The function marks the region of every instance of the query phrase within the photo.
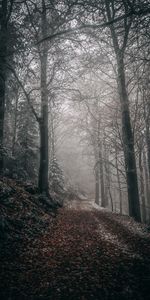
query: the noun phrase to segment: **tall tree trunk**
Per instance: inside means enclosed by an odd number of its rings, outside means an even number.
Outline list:
[[[50,108],[51,112],[51,143],[52,155],[52,159],[54,159],[55,155],[55,140],[54,125],[54,119],[52,107]]]
[[[150,131],[149,124],[146,124],[146,139],[147,149],[148,163],[149,177],[150,175]]]
[[[101,201],[101,206],[104,207],[106,206],[105,199],[105,193],[104,182],[104,178],[103,161],[103,157],[102,150],[103,152],[102,141],[101,122],[101,116],[99,112],[99,115],[97,123],[97,134],[98,150],[98,163],[99,167],[100,185]],[[98,103],[97,104],[98,106]]]
[[[117,149],[117,145],[115,148],[115,156],[116,164],[117,178],[118,183],[119,193],[120,207],[120,214],[124,213],[123,212],[123,200],[121,187],[120,176],[118,166],[118,162]]]
[[[101,205],[102,207],[106,207],[105,199],[105,195],[104,180],[104,176],[103,167],[102,152],[102,147],[100,143],[99,148],[99,162],[100,178],[100,182],[101,198]]]
[[[109,188],[108,185],[109,179],[108,164],[108,158],[106,146],[105,141],[105,135],[104,138],[104,169],[105,173],[104,180],[105,184],[104,182],[105,196],[105,206],[108,206]]]
[[[3,165],[4,161],[3,152],[3,144],[4,128],[4,124],[5,104],[5,92],[6,72],[6,65],[7,45],[7,0],[2,0],[0,3],[0,174],[4,173],[3,172]]]
[[[96,166],[95,171],[95,202],[98,206],[99,204],[99,196],[100,192],[99,189],[100,191],[99,182],[99,170],[98,166]]]
[[[143,168],[142,161],[142,149],[140,149],[139,154],[139,162],[140,178],[140,192],[141,196],[142,212],[142,218],[143,222],[146,222],[146,203],[145,199],[144,186]]]
[[[48,137],[47,120],[47,114],[45,110],[43,114],[44,115],[43,119],[40,123],[40,159],[39,176],[39,189],[41,193],[46,192],[44,193],[48,194]]]
[[[110,166],[108,162],[105,166],[106,168],[106,173],[107,185],[110,201],[112,211],[114,211],[114,206],[112,194],[111,189],[111,177]]]
[[[40,157],[39,178],[39,182],[38,184],[40,192],[48,194],[48,163],[49,165],[48,156],[48,101],[47,80],[47,66],[48,50],[47,43],[45,40],[42,45],[42,48],[40,56],[41,70],[41,110],[40,129]],[[42,37],[44,37],[47,31],[47,24],[46,9],[44,0],[42,0],[42,7],[43,9],[42,14],[41,27],[42,33]]]
[[[122,55],[117,54],[118,76],[118,87],[121,105],[122,119],[122,128],[123,146],[124,148],[125,166],[127,182],[128,197],[129,207],[129,215],[133,217],[137,221],[141,221],[140,207],[139,196],[138,186],[137,173],[135,156],[134,145],[134,139],[131,124],[129,109],[129,103],[128,96],[126,88],[125,76],[124,67],[124,63]]]
[[[15,152],[16,137],[17,128],[17,124],[18,110],[18,101],[19,99],[18,92],[17,90],[16,97],[15,108],[14,123],[13,133],[12,142],[12,156],[14,156]]]
[[[125,164],[126,175],[127,181],[128,201],[129,205],[129,215],[133,217],[137,221],[141,221],[140,209],[139,194],[138,185],[136,164],[134,146],[134,139],[131,124],[129,106],[129,102],[127,90],[126,85],[125,71],[124,62],[124,55],[128,40],[129,31],[133,20],[125,16],[124,19],[123,27],[122,43],[118,37],[118,32],[115,26],[112,22],[114,10],[115,9],[114,5],[111,6],[112,2],[106,0],[105,2],[108,21],[110,21],[111,23],[109,27],[110,29],[113,46],[116,57],[117,67],[117,73],[118,89],[121,106],[122,124],[122,135],[124,152]],[[128,13],[128,8],[126,1],[123,3],[125,11]]]
[[[150,192],[149,179],[149,175],[148,170],[146,157],[145,150],[143,150],[143,163],[144,167],[145,181],[145,188],[146,192],[147,206],[146,204],[147,210],[148,219],[150,222]]]
[[[145,135],[146,139],[147,151],[147,155],[148,165],[149,177],[150,175],[150,108],[149,99],[145,99],[144,100],[144,96],[146,98],[144,89],[143,91],[143,96],[144,112],[145,126],[146,130]]]

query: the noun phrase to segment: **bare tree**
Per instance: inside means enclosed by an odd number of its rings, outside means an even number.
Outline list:
[[[47,80],[47,68],[48,50],[48,46],[46,41],[44,41],[42,45],[42,49],[40,54],[41,74],[41,115],[39,124],[40,128],[40,157],[39,178],[39,188],[40,192],[46,192],[48,195],[48,165],[49,161],[48,156],[48,101]],[[47,22],[46,9],[45,2],[46,1],[42,0],[42,6],[41,25],[41,29],[42,37],[44,36],[47,31],[47,26],[48,26]]]
[[[4,127],[4,123],[5,103],[5,95],[6,89],[5,91],[6,75],[6,67],[7,47],[7,21],[8,23],[7,14],[7,4],[8,6],[7,0],[2,0],[0,3],[0,173],[3,173],[3,147]]]
[[[134,148],[134,140],[131,125],[129,106],[129,102],[127,90],[126,85],[126,80],[124,60],[125,51],[127,46],[129,34],[132,22],[132,17],[129,18],[125,16],[123,22],[123,34],[124,34],[122,43],[119,41],[118,32],[113,23],[109,26],[114,49],[116,55],[117,69],[117,73],[118,89],[120,100],[122,116],[122,132],[124,153],[127,182],[128,194],[129,208],[129,212],[130,216],[134,217],[137,221],[141,221],[140,213],[140,209],[139,196],[137,175],[135,155]],[[113,1],[106,1],[105,3],[107,18],[109,22],[113,19],[117,11],[117,10],[113,4]],[[124,7],[125,14],[128,14],[129,9],[126,1],[122,3]]]

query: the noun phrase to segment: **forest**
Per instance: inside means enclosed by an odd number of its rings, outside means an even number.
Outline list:
[[[149,292],[148,288],[150,265],[150,241],[149,237],[150,225],[150,29],[150,2],[146,0],[0,0],[0,253],[0,260],[3,266],[0,272],[0,295],[2,300],[41,299],[79,299],[83,300],[94,299],[120,299],[147,300]],[[106,277],[113,278],[113,274],[117,276],[111,286],[107,285]],[[78,272],[82,275],[86,274],[82,285]],[[73,276],[74,264],[80,269]],[[68,271],[72,283],[66,283]],[[70,266],[61,265],[64,258]],[[95,249],[89,262],[90,249]],[[145,267],[145,277],[140,276]],[[100,264],[103,269],[100,276],[99,268]],[[46,277],[43,265],[47,266]],[[96,270],[92,280],[92,270]],[[78,256],[74,252],[77,246]],[[120,286],[116,285],[120,277]],[[136,288],[141,280],[141,287]],[[106,263],[108,257],[113,258]],[[106,268],[113,265],[111,270]],[[40,282],[40,273],[43,278]]]

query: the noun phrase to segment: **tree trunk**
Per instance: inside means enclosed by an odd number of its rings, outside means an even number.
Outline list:
[[[105,195],[104,180],[104,176],[103,167],[102,152],[102,147],[103,146],[99,145],[99,162],[100,178],[100,182],[101,198],[101,205],[102,207],[106,207],[105,199]]]
[[[150,175],[150,106],[148,102],[147,104],[147,108],[146,106],[147,112],[147,116],[145,111],[144,112],[145,121],[146,133],[145,132],[146,136],[147,152],[148,164],[149,177]],[[143,109],[145,110],[145,108]]]
[[[106,173],[107,185],[110,201],[112,211],[114,211],[113,196],[112,198],[111,187],[111,177],[110,166],[108,163],[104,166],[106,166]]]
[[[39,176],[39,180],[38,184],[40,192],[48,194],[48,166],[49,162],[48,155],[48,102],[47,81],[47,66],[48,50],[47,43],[45,40],[42,45],[42,48],[40,56],[41,68],[41,117],[39,125],[40,127],[40,159]],[[42,34],[43,38],[46,33],[47,29],[47,24],[46,11],[45,4],[44,0],[42,0],[42,8],[43,8],[41,24]]]
[[[140,149],[139,154],[139,162],[140,178],[140,192],[141,196],[142,212],[142,218],[143,222],[146,222],[146,203],[145,199],[144,186],[143,168],[142,161],[142,149]]]
[[[5,104],[5,92],[6,72],[6,65],[7,45],[7,0],[2,0],[0,4],[0,174],[4,173],[3,172],[3,165],[4,161],[3,152],[3,142],[4,128],[4,124]]]
[[[104,140],[104,164],[105,178],[104,176],[105,180],[103,181],[105,181],[104,185],[105,191],[105,206],[108,206],[109,189],[108,185],[109,179],[108,164],[108,158],[105,142],[105,138]]]
[[[125,15],[124,19],[124,23],[120,25],[123,26],[122,43],[118,37],[118,30],[112,22],[109,26],[115,54],[116,55],[117,69],[117,73],[118,89],[120,100],[121,105],[122,123],[122,134],[124,153],[127,184],[128,197],[129,209],[129,215],[133,217],[137,221],[141,221],[140,208],[139,196],[138,185],[136,164],[134,146],[134,139],[131,124],[129,108],[129,102],[128,95],[126,87],[125,70],[124,63],[124,55],[128,40],[129,31],[132,23],[132,19],[128,19]],[[105,2],[108,21],[111,21],[113,17],[113,13],[115,13],[114,6],[111,6],[111,1],[105,1]],[[123,3],[125,11],[128,12],[127,5],[126,1]]]
[[[39,177],[39,189],[41,193],[46,192],[44,193],[48,194],[48,130],[46,116],[46,110],[44,114],[44,119],[40,124],[40,160]]]
[[[143,163],[144,167],[145,181],[146,196],[147,202],[147,206],[146,204],[147,210],[148,219],[150,222],[150,194],[149,179],[149,175],[148,170],[146,157],[145,150],[143,150]]]
[[[103,157],[102,153],[103,149],[102,144],[102,139],[101,122],[101,116],[99,112],[99,117],[97,123],[97,134],[98,150],[97,148],[98,152],[98,157],[99,173],[100,185],[101,201],[101,207],[105,207],[106,206],[105,199],[105,193],[104,182],[104,178],[103,161]],[[97,104],[98,106],[98,103]]]
[[[120,205],[120,214],[124,213],[123,212],[123,206],[122,208],[123,204],[123,200],[121,187],[120,176],[118,166],[118,160],[117,151],[117,147],[115,147],[115,154],[116,164],[117,178],[119,191]]]
[[[51,112],[51,142],[50,140],[51,144],[52,156],[52,161],[54,159],[55,153],[55,140],[54,125],[54,119],[52,107],[50,108]]]
[[[134,139],[131,124],[129,109],[129,103],[125,80],[124,63],[122,55],[117,54],[118,77],[118,87],[121,105],[122,119],[122,128],[123,146],[124,148],[125,166],[127,182],[128,197],[129,207],[129,215],[133,217],[137,221],[141,221],[140,208],[139,195],[138,186],[137,173],[135,156],[134,145]]]
[[[95,173],[95,202],[98,206],[99,204],[99,173],[98,166],[96,166]]]
[[[18,102],[19,98],[18,93],[17,91],[16,97],[15,108],[14,123],[13,135],[12,140],[12,156],[14,156],[15,152],[16,137],[17,128],[17,124],[18,110]]]

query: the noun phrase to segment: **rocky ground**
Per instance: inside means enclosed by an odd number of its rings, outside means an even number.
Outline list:
[[[69,203],[52,216],[50,212],[48,213],[36,204],[26,191],[20,188],[16,187],[16,192],[10,196],[11,200],[7,201],[7,205],[2,201],[0,205],[2,219],[5,219],[5,233],[1,231],[0,261],[1,265],[0,278],[0,299],[17,300],[30,299],[53,300],[61,299],[68,300],[108,299],[111,300],[148,300],[150,296],[150,236],[148,228],[135,222],[130,218],[126,216],[122,217],[104,210],[100,210],[93,206],[92,202],[85,199],[80,201],[75,200]]]

